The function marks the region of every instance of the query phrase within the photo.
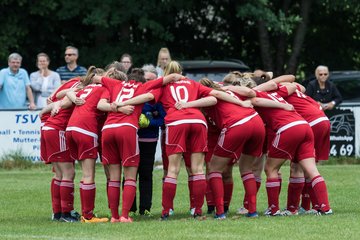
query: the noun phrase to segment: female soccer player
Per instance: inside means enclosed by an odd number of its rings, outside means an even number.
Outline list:
[[[279,204],[279,197],[280,183],[278,177],[279,170],[283,163],[288,159],[299,163],[307,175],[311,178],[311,183],[320,206],[319,214],[331,214],[332,212],[329,204],[326,186],[325,182],[316,168],[314,152],[314,139],[312,131],[309,125],[298,113],[285,111],[280,109],[266,108],[258,108],[256,109],[266,124],[268,135],[268,156],[265,167],[265,172],[267,176],[267,181],[266,185],[268,197],[268,209],[265,214],[271,216],[275,216],[280,215]],[[267,98],[277,102],[287,103],[276,91],[268,92],[264,92],[256,91],[257,97]],[[248,76],[244,76],[240,83],[242,86],[255,87],[256,83]],[[286,87],[288,92],[295,91],[296,86],[282,86],[279,88]]]

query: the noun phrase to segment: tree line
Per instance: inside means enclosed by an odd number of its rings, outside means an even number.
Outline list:
[[[123,53],[131,53],[135,67],[147,63],[156,63],[158,50],[162,47],[168,47],[173,58],[178,60],[191,59],[240,59],[253,69],[258,68],[274,71],[275,75],[290,73],[301,75],[312,73],[318,64],[328,65],[331,70],[355,70],[359,68],[360,58],[360,4],[355,0],[302,0],[298,1],[288,0],[205,0],[201,1],[183,0],[143,0],[129,1],[107,0],[39,0],[35,1],[25,0],[6,0],[0,2],[0,67],[6,67],[8,55],[12,52],[19,52],[23,57],[23,66],[30,71],[35,70],[36,55],[40,52],[46,52],[51,58],[51,69],[64,64],[63,54],[66,46],[73,45],[80,49],[79,63],[87,67],[91,65],[103,66],[114,60],[118,60]]]

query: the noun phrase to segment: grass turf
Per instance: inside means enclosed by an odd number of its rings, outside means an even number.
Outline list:
[[[163,222],[159,221],[161,210],[161,186],[162,170],[154,170],[154,176],[153,217],[134,217],[134,224],[108,223],[98,224],[62,223],[50,221],[51,207],[49,187],[52,174],[49,167],[33,169],[18,170],[14,169],[7,171],[0,168],[0,239],[133,239],[268,239],[327,239],[358,239],[360,235],[360,205],[359,201],[360,191],[359,165],[322,165],[318,168],[326,180],[328,187],[330,202],[335,215],[329,216],[264,217],[261,213],[258,219],[248,219],[244,217],[238,217],[235,213],[237,208],[241,206],[243,190],[237,168],[234,168],[234,191],[228,219],[221,221],[214,220],[211,215],[204,221],[196,221],[190,217],[186,174],[183,168],[180,173],[175,201],[175,214],[169,221]],[[109,215],[105,190],[105,179],[101,166],[97,166],[96,183],[97,187],[96,204],[95,212],[100,216]],[[282,168],[283,184],[280,203],[283,208],[286,203],[286,193],[289,168],[286,166]],[[258,195],[258,211],[262,213],[267,206],[266,191],[263,183]],[[76,178],[75,201],[75,209],[80,210],[78,184],[81,173],[78,169]],[[207,210],[204,204],[203,210]]]

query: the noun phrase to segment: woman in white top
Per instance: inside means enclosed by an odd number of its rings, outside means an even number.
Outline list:
[[[38,53],[36,64],[39,70],[30,74],[30,78],[31,86],[34,92],[35,98],[36,103],[37,107],[41,108],[45,107],[47,103],[47,99],[55,89],[59,87],[61,83],[60,75],[56,72],[49,70],[49,66],[50,60],[48,55],[44,53]]]

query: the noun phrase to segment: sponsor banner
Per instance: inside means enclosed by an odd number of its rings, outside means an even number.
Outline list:
[[[14,111],[0,111],[0,156],[17,151],[20,151],[28,160],[35,161],[40,161],[40,122],[39,111],[18,110]]]
[[[330,156],[355,156],[355,140],[356,128],[354,112],[350,109],[341,109],[337,108],[331,111],[327,111],[326,113],[331,123],[330,142]]]

